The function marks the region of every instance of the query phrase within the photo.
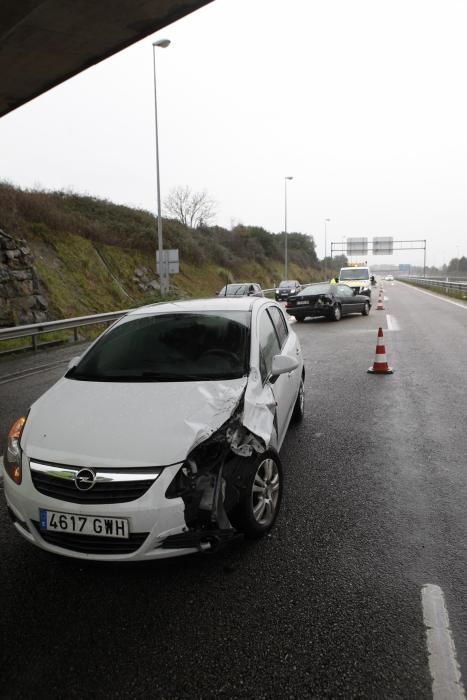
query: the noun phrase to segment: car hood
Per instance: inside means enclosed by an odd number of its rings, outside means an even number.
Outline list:
[[[73,380],[64,377],[32,405],[23,433],[21,442],[27,456],[39,460],[78,466],[112,467],[163,466],[183,461],[194,446],[207,438],[231,416],[246,387],[247,378],[223,381],[135,383],[121,382],[97,382]]]

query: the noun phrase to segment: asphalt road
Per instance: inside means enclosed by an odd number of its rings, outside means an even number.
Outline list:
[[[287,482],[281,514],[271,535],[257,543],[243,543],[219,554],[137,565],[95,564],[51,556],[30,546],[10,527],[2,498],[0,505],[0,631],[0,697],[139,698],[431,698],[431,682],[420,592],[425,583],[437,584],[444,592],[462,676],[467,679],[467,438],[465,426],[467,411],[467,310],[399,283],[386,285],[385,310],[332,323],[318,319],[295,325],[306,357],[307,414],[301,426],[290,430],[281,452]],[[63,365],[27,377],[0,383],[0,427],[2,431],[65,370]],[[0,376],[75,355],[74,349],[66,348],[45,355],[0,363]],[[384,328],[386,349],[394,375],[373,377],[365,371],[373,363],[377,329]]]

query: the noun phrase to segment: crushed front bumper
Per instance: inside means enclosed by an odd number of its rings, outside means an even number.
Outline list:
[[[184,504],[181,498],[166,499],[165,493],[169,485],[180,468],[180,464],[165,467],[158,478],[143,496],[130,502],[106,504],[78,503],[66,502],[45,495],[36,490],[32,481],[27,458],[23,456],[23,480],[19,486],[4,472],[4,487],[8,510],[15,529],[29,542],[49,552],[79,559],[110,561],[132,561],[168,558],[203,551],[198,540],[186,538],[184,547],[174,540],[174,547],[169,546],[168,538],[185,534],[187,530],[184,515]],[[40,509],[76,515],[127,519],[129,526],[129,538],[123,539],[45,531],[40,529]]]

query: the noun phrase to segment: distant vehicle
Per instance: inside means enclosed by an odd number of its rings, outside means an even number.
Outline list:
[[[300,283],[296,280],[285,280],[280,282],[279,287],[275,291],[275,297],[276,301],[286,300],[291,294],[296,294],[300,291],[301,287]]]
[[[366,316],[370,313],[371,304],[370,299],[366,295],[355,294],[347,284],[316,283],[306,287],[297,295],[289,297],[286,304],[286,310],[288,314],[295,317],[298,322],[304,321],[306,317],[313,317],[324,316],[333,321],[338,321],[345,315],[353,313],[361,313]]]
[[[374,275],[371,275],[370,282],[371,280],[371,285],[374,286],[377,284],[377,281]]]
[[[388,281],[394,281],[394,279],[393,275],[389,274],[390,275],[386,275],[385,280]]]
[[[246,282],[248,283],[234,283],[226,285],[215,295],[219,296],[229,297],[248,296],[264,296],[261,286],[257,283]]]
[[[339,282],[348,285],[357,294],[362,294],[371,297],[371,274],[368,266],[354,266],[341,268],[339,275]]]
[[[10,431],[4,457],[4,492],[14,528],[29,542],[52,553],[90,560],[144,561],[212,550],[242,534],[255,539],[269,532],[280,509],[283,476],[279,452],[291,421],[303,418],[305,373],[299,339],[288,324],[282,307],[271,299],[242,297],[235,299],[205,299],[163,303],[132,310],[101,335],[81,356],[71,360],[67,373],[32,405],[27,414],[17,419]]]

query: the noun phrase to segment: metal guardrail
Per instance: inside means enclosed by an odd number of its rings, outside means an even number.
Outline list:
[[[467,282],[450,282],[445,280],[430,278],[410,276],[405,277],[399,276],[398,280],[412,282],[420,286],[443,289],[441,290],[448,292],[449,290],[460,291],[464,292],[467,298]]]
[[[109,323],[120,318],[128,312],[126,309],[122,311],[110,312],[99,314],[52,321],[0,329],[0,341],[25,337],[31,337],[32,343],[32,347],[35,351],[38,347],[38,336],[47,332],[71,329],[74,331],[74,339],[78,342],[78,329],[83,326],[104,323]]]
[[[74,332],[74,340],[78,343],[78,329],[83,326],[94,325],[101,323],[109,323],[119,319],[124,315],[130,311],[128,310],[118,311],[60,320],[49,321],[36,324],[32,324],[5,328],[0,330],[0,341],[26,337],[31,337],[32,350],[37,350],[39,346],[38,336],[48,332],[72,329]],[[275,294],[276,288],[262,290],[263,294]],[[301,285],[302,288],[307,285]]]

